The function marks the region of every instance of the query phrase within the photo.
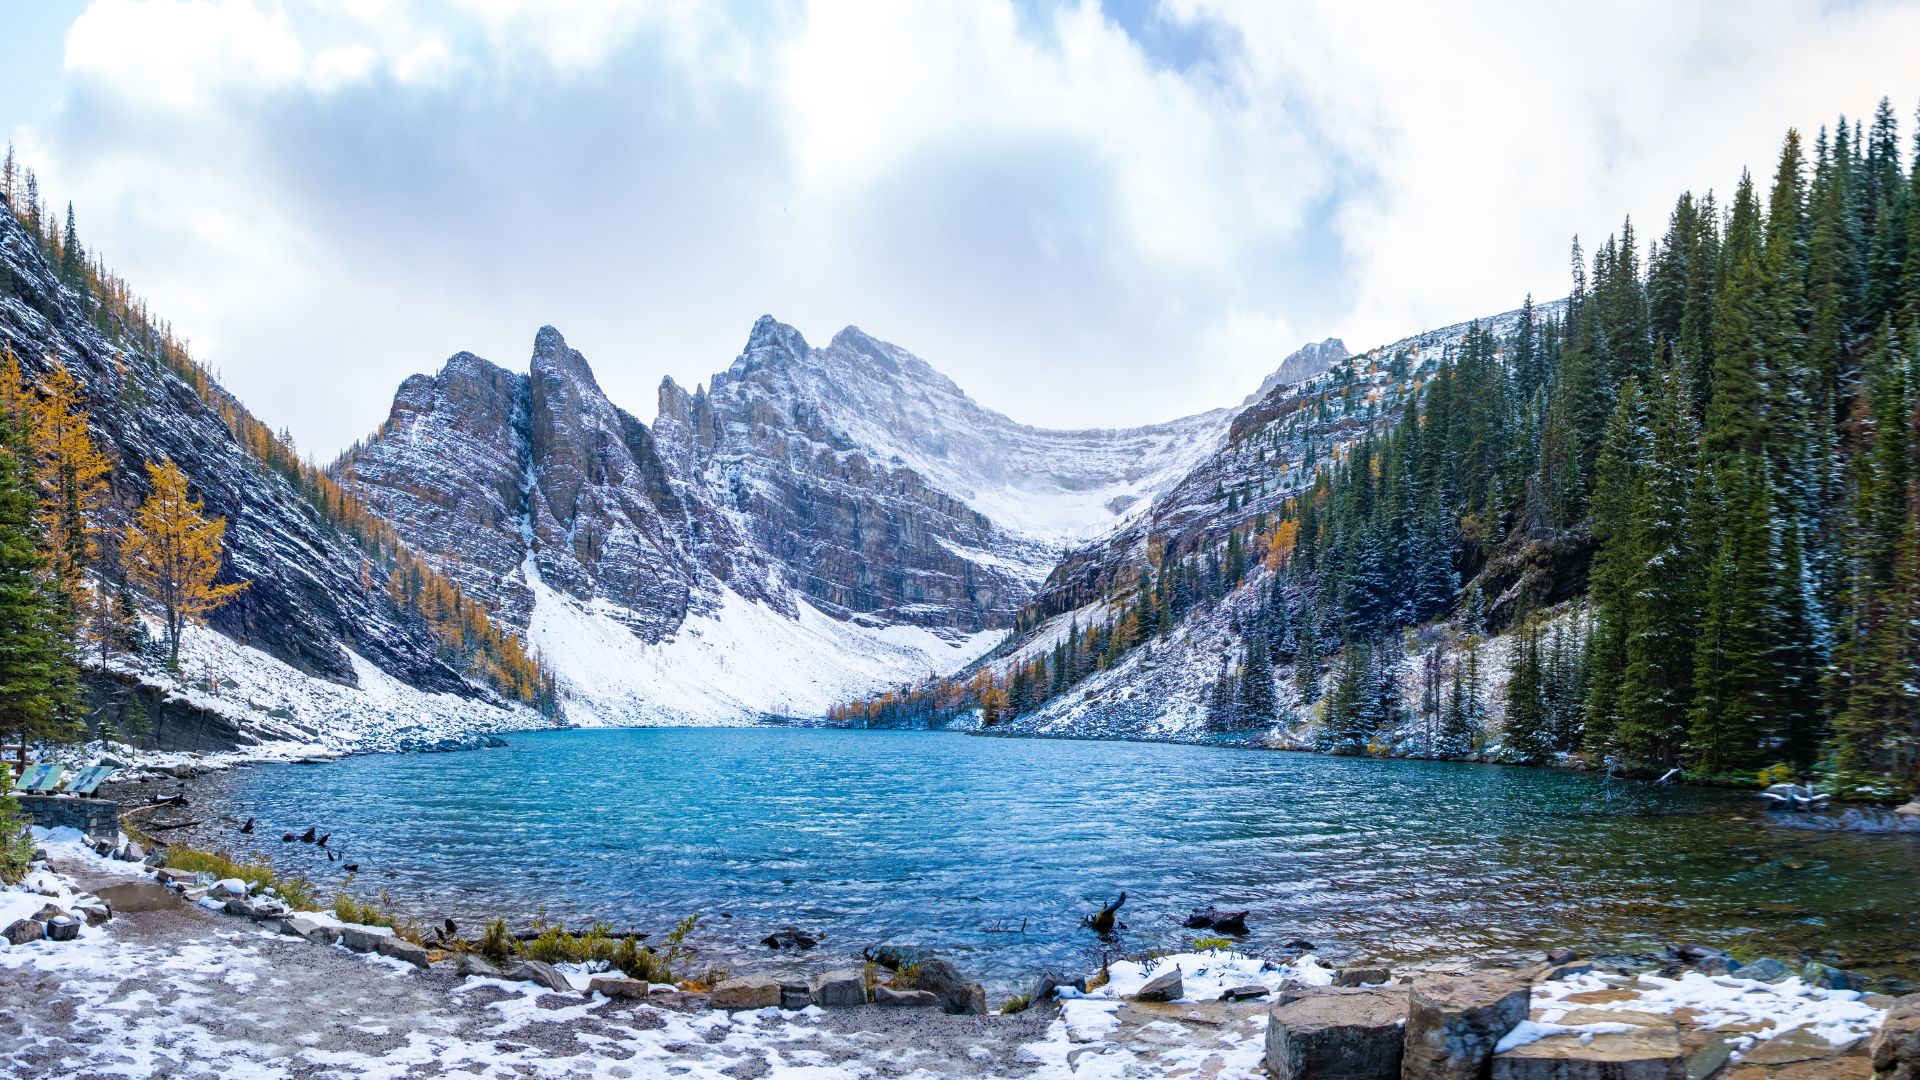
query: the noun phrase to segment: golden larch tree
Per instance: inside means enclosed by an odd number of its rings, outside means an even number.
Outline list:
[[[189,495],[187,476],[170,459],[146,465],[152,488],[125,532],[121,553],[129,579],[163,609],[171,662],[177,665],[181,633],[186,622],[204,623],[208,615],[248,587],[248,582],[214,584],[222,563],[225,518],[207,518],[202,501]]]

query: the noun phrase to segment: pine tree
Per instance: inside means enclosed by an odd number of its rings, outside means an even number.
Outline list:
[[[1463,758],[1473,753],[1478,740],[1485,732],[1487,718],[1484,691],[1479,670],[1478,639],[1470,636],[1466,642],[1463,658],[1456,663],[1451,690],[1443,716],[1437,756],[1444,759]]]
[[[38,522],[40,514],[25,435],[5,412],[0,410],[0,736],[21,745],[23,764],[27,739],[66,739],[78,734],[71,639],[63,633],[57,586],[50,573]]]
[[[1620,554],[1630,560],[1624,596],[1616,598],[1625,608],[1623,623],[1625,639],[1616,744],[1629,759],[1670,765],[1676,760],[1685,736],[1692,685],[1692,645],[1698,622],[1697,579],[1687,507],[1695,485],[1692,419],[1681,375],[1671,370],[1649,404],[1647,454],[1634,482],[1633,501]]]
[[[177,666],[181,635],[187,621],[202,623],[213,611],[246,589],[248,582],[215,584],[221,566],[225,519],[205,517],[202,501],[190,495],[186,475],[170,459],[146,464],[151,488],[127,529],[121,548],[130,580],[162,608],[170,663]]]
[[[1616,407],[1601,444],[1592,501],[1591,530],[1596,548],[1589,573],[1589,592],[1594,608],[1593,628],[1587,639],[1588,694],[1584,727],[1587,749],[1599,754],[1613,751],[1621,718],[1621,693],[1626,671],[1632,584],[1636,561],[1632,515],[1634,494],[1645,455],[1646,423],[1636,380],[1629,379],[1622,387]]]
[[[73,204],[69,201],[66,208],[65,226],[62,241],[58,271],[62,279],[71,285],[81,285],[85,265],[83,252],[78,238]]]
[[[1556,750],[1549,723],[1545,678],[1539,631],[1529,626],[1513,636],[1511,670],[1505,693],[1504,741],[1507,749],[1521,760],[1534,763],[1551,760]]]

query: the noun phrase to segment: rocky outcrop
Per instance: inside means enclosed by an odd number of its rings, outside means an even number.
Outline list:
[[[597,604],[644,640],[655,642],[681,624],[696,594],[700,553],[726,550],[731,545],[700,542],[720,525],[690,512],[671,485],[647,427],[606,399],[583,356],[549,326],[537,334],[527,375],[516,375],[468,353],[453,355],[436,376],[414,376],[403,382],[381,431],[336,463],[335,475],[470,593],[488,602],[514,625],[525,628],[532,610],[533,578],[585,604]]]

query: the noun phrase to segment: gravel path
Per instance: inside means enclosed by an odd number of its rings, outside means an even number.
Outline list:
[[[731,1015],[707,1010],[696,995],[671,1003],[634,1003],[556,994],[526,984],[460,977],[281,936],[239,919],[188,906],[172,910],[120,914],[74,943],[0,948],[0,1075],[30,1077],[667,1077],[796,1080],[884,1077],[1161,1076],[1176,1061],[1193,1076],[1245,1076],[1258,1046],[1257,1010],[1125,1007],[1105,1038],[1076,1041],[1050,1008],[1011,1017],[956,1017],[923,1010],[861,1009]],[[131,867],[58,852],[53,868],[91,890],[126,880]]]

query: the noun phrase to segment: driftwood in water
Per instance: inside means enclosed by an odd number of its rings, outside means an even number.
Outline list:
[[[197,820],[192,821],[170,822],[154,822],[143,824],[142,828],[149,831],[160,830],[171,830],[192,827],[202,823]]]
[[[1117,927],[1117,913],[1127,899],[1127,895],[1123,890],[1113,901],[1106,905],[1096,914],[1085,919],[1084,924],[1103,936],[1111,935]]]

